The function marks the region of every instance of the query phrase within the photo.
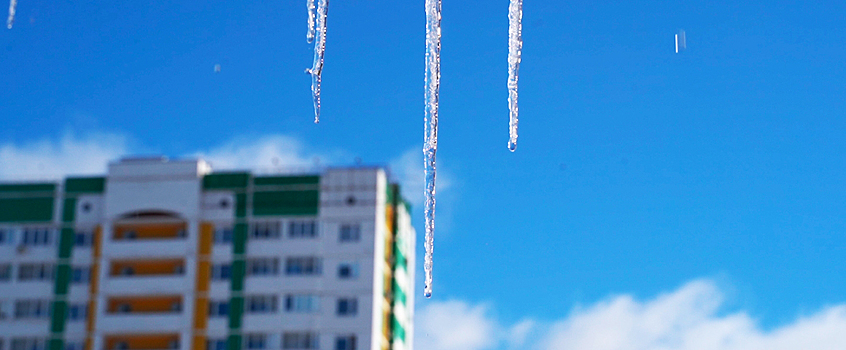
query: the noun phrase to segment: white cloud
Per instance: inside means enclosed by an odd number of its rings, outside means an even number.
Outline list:
[[[306,151],[302,143],[295,138],[282,135],[269,135],[257,138],[237,138],[223,145],[214,148],[206,152],[200,152],[195,155],[210,161],[214,169],[245,169],[274,171],[278,170],[295,172],[310,168],[320,163],[329,161],[329,157]]]
[[[416,349],[437,350],[475,350],[488,349],[496,344],[496,339],[492,336],[498,327],[488,314],[487,306],[482,305],[472,306],[460,301],[433,302],[416,314],[415,322],[415,345]]]
[[[0,144],[0,180],[56,180],[68,175],[89,175],[106,173],[107,164],[127,155],[138,154],[143,150],[131,147],[127,136],[117,133],[93,132],[81,136],[72,132],[67,132],[57,140],[46,138],[21,144],[10,143]],[[292,137],[281,135],[268,135],[256,138],[236,138],[224,144],[205,151],[192,152],[186,157],[201,157],[212,163],[214,169],[247,169],[255,171],[282,172],[295,172],[313,168],[319,164],[331,163],[341,151],[334,152],[331,156],[307,151],[301,142]]]
[[[522,348],[526,342],[527,338],[536,327],[536,321],[530,319],[526,319],[517,323],[509,329],[506,334],[506,340],[508,343],[510,348]]]
[[[79,136],[69,132],[57,140],[44,139],[21,145],[6,143],[0,145],[0,180],[20,180],[57,179],[67,175],[100,174],[105,172],[107,162],[127,153],[128,149],[126,137],[117,134],[103,133],[92,133],[85,136]]]
[[[812,315],[800,317],[793,322],[766,332],[744,311],[720,315],[724,295],[711,280],[695,280],[670,293],[663,294],[646,301],[638,301],[628,295],[622,295],[576,310],[559,320],[542,324],[529,318],[509,327],[502,324],[491,316],[491,308],[485,305],[475,306],[459,301],[429,303],[419,311],[415,326],[422,331],[415,335],[418,348],[427,350],[468,349],[612,350],[781,350],[812,349],[816,350],[843,349],[846,342],[846,304],[827,307]],[[450,337],[468,337],[472,335],[473,342],[463,341],[470,346],[454,346]]]

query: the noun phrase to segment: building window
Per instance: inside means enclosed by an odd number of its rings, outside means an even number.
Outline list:
[[[136,231],[132,230],[128,230],[124,232],[123,238],[127,240],[133,240],[137,238],[137,234]],[[119,342],[115,344],[120,344],[120,342]]]
[[[214,301],[209,301],[209,317],[224,317],[228,316],[229,305],[228,301],[224,300],[218,300]]]
[[[335,344],[335,350],[356,350],[356,335],[345,335],[343,336],[337,336]]]
[[[227,341],[224,337],[224,339],[211,339],[207,340],[207,350],[227,350]]]
[[[50,309],[50,305],[49,300],[34,300],[18,300],[15,304],[15,319],[22,319],[45,318],[49,317]]]
[[[311,313],[319,311],[319,297],[316,295],[287,295],[285,302],[285,309],[287,312],[302,313]]]
[[[120,313],[130,313],[132,308],[131,309],[131,305],[126,303],[122,303],[117,306],[117,312]]]
[[[336,314],[339,316],[353,316],[357,314],[357,299],[353,298],[339,298],[337,302]]]
[[[0,264],[0,282],[6,281],[10,281],[12,273],[11,274],[12,268],[11,264],[6,263],[8,264]]]
[[[267,334],[251,333],[253,334],[247,334],[245,338],[245,347],[248,349],[258,350],[259,349],[267,349]]]
[[[76,232],[74,237],[74,245],[77,247],[90,247],[93,243],[93,233],[89,232],[83,232]]]
[[[279,222],[257,222],[252,224],[253,226],[250,237],[253,239],[271,239],[280,238],[281,234],[281,227]]]
[[[230,244],[232,241],[234,232],[233,227],[229,225],[215,227],[214,236],[214,244]]]
[[[247,262],[246,271],[247,275],[255,276],[278,275],[279,271],[279,258],[254,258],[252,259],[248,259]]]
[[[6,228],[0,228],[0,245],[12,244],[12,239],[11,230]]]
[[[41,263],[39,264],[21,264],[18,269],[18,281],[47,281],[53,279],[54,268],[53,264],[45,263]]]
[[[48,228],[27,228],[23,230],[23,235],[22,244],[25,246],[45,246],[50,244],[52,240],[52,230]]]
[[[287,350],[296,350],[319,349],[318,339],[319,339],[318,335],[313,332],[285,332],[283,334],[282,349]]]
[[[84,341],[80,340],[70,341],[72,340],[66,340],[64,346],[64,350],[83,350],[84,348]]]
[[[212,280],[228,280],[231,275],[231,264],[227,263],[216,264],[212,265],[212,277],[211,275]]]
[[[321,262],[319,258],[315,257],[291,257],[286,259],[286,275],[317,275],[321,274]]]
[[[246,313],[271,313],[277,311],[277,296],[273,295],[256,295],[252,296],[248,296],[245,301],[246,301]]]
[[[90,267],[73,267],[72,269],[71,282],[77,284],[84,283],[88,283],[90,280]]]
[[[288,238],[314,238],[317,236],[316,227],[316,222],[312,220],[308,221],[293,221],[289,223]]]
[[[85,320],[87,316],[88,310],[88,306],[83,303],[78,304],[70,304],[68,307],[68,319],[71,321],[78,321]]]
[[[358,265],[351,263],[341,263],[338,268],[338,279],[354,279],[358,277]]]
[[[46,346],[46,339],[37,337],[28,337],[24,338],[12,338],[11,345],[11,350],[45,350]]]
[[[361,235],[361,228],[359,224],[342,224],[340,227],[340,233],[339,238],[340,242],[359,242]]]

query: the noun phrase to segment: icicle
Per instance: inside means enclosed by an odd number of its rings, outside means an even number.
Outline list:
[[[314,0],[307,0],[308,19],[308,23],[307,42],[312,43],[315,37],[315,7]]]
[[[316,17],[316,32],[317,34],[314,49],[314,59],[312,68],[305,71],[312,76],[312,89],[315,117],[314,123],[319,123],[320,109],[321,105],[320,101],[320,97],[322,77],[322,72],[324,61],[325,44],[327,27],[328,4],[330,0],[317,0],[318,4]]]
[[[17,0],[10,0],[9,11],[9,13],[7,23],[7,27],[8,29],[12,29],[14,21],[14,16],[15,16]]]
[[[509,8],[509,33],[508,80],[507,85],[509,93],[508,99],[510,112],[508,149],[512,152],[516,150],[518,134],[518,90],[519,66],[521,61],[522,47],[522,0],[511,0]]]
[[[437,144],[440,67],[441,23],[441,0],[426,0],[426,70],[425,83],[426,87],[425,98],[424,139],[425,199],[425,225],[424,296],[428,298],[432,296],[433,243],[434,237],[436,160]]]

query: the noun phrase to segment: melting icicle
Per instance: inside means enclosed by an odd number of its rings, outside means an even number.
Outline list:
[[[509,93],[508,100],[510,112],[508,149],[512,152],[516,150],[518,134],[518,90],[519,66],[521,61],[522,41],[522,0],[511,0],[509,8],[509,33],[508,80],[507,85]]]
[[[441,0],[426,0],[426,70],[425,83],[426,87],[425,98],[424,139],[425,198],[425,225],[424,296],[430,298],[432,294],[432,281],[435,205],[435,187],[439,94],[440,65],[441,25]]]
[[[306,72],[312,76],[312,89],[315,117],[314,123],[319,123],[320,109],[321,105],[320,100],[320,94],[322,78],[322,71],[324,63],[325,44],[327,28],[327,24],[328,6],[329,0],[317,0],[318,4],[316,18],[316,40],[314,48],[314,59],[312,68],[306,69]]]
[[[308,19],[308,23],[307,42],[312,43],[315,37],[315,7],[314,0],[307,0]]]
[[[9,11],[9,13],[7,21],[7,27],[8,29],[12,29],[14,21],[14,16],[15,16],[17,0],[10,0]]]

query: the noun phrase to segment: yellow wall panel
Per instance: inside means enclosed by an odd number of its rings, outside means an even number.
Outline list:
[[[168,259],[166,260],[143,260],[121,261],[115,261],[111,263],[110,274],[112,276],[121,276],[127,268],[131,269],[133,275],[168,275],[181,274],[181,271],[184,271],[184,259]]]
[[[116,225],[114,229],[114,238],[118,240],[128,238],[128,233],[133,232],[136,239],[160,239],[175,238],[179,237],[180,231],[185,232],[188,226],[184,223],[162,223],[160,224],[130,224]]]
[[[159,313],[175,311],[174,307],[181,309],[182,304],[182,300],[181,296],[155,296],[153,297],[117,297],[109,299],[107,309],[109,313],[118,313],[121,305],[129,305],[130,308],[129,313]]]
[[[107,348],[103,350],[109,350],[116,349],[117,343],[121,342],[126,343],[128,350],[154,350],[169,349],[176,341],[177,345],[179,341],[179,334],[134,334],[132,335],[115,335],[106,337],[105,342]]]

